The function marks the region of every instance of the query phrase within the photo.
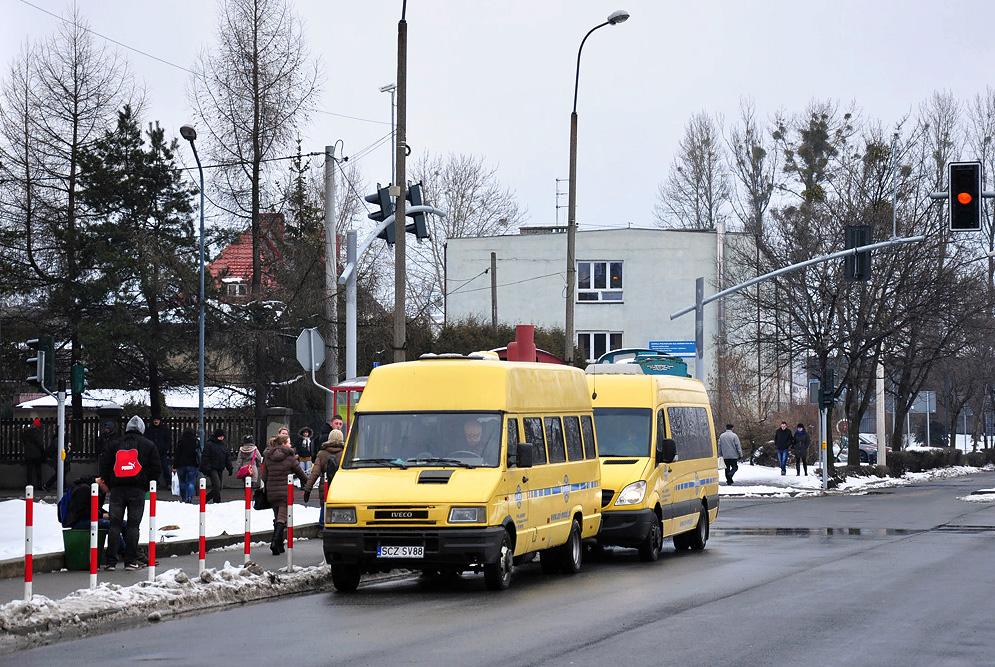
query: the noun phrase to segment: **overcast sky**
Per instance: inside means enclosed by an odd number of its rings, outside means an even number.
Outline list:
[[[628,22],[596,31],[584,47],[579,93],[578,222],[581,228],[652,225],[652,209],[690,114],[703,110],[734,120],[741,97],[752,98],[762,118],[780,109],[797,113],[813,98],[856,102],[866,114],[890,126],[936,90],[948,90],[964,101],[985,90],[992,53],[995,1],[759,0],[673,2],[665,0],[408,0],[408,141],[415,157],[425,152],[475,154],[498,168],[498,176],[528,210],[527,225],[556,224],[556,179],[567,179],[569,128],[577,50],[586,32],[618,8],[631,12]],[[322,60],[327,75],[318,113],[304,133],[304,151],[317,151],[341,138],[347,155],[357,154],[389,133],[390,95],[378,89],[396,79],[396,35],[402,0],[295,0],[313,53]],[[120,49],[150,94],[145,120],[158,120],[172,134],[193,117],[185,100],[190,68],[200,50],[213,44],[216,4],[208,0],[78,0],[81,11],[97,33],[176,65],[171,66],[132,50]],[[65,0],[0,0],[0,60],[5,70],[22,43],[54,33],[60,16],[70,7]],[[358,161],[367,182],[391,181],[389,141]],[[565,195],[559,221],[566,221]]]

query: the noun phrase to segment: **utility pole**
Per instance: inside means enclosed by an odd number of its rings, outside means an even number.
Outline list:
[[[490,258],[491,288],[492,314],[492,329],[495,334],[497,333],[498,325],[497,296],[496,253],[491,251]]]
[[[324,218],[325,228],[325,289],[326,293],[325,308],[326,334],[324,338],[325,342],[326,374],[326,386],[330,387],[338,383],[338,323],[337,319],[338,303],[337,272],[338,268],[337,255],[337,237],[335,229],[335,210],[336,198],[334,169],[335,165],[335,145],[325,147],[325,214]],[[326,391],[325,412],[326,423],[333,417],[334,396]]]
[[[405,362],[406,335],[405,304],[406,255],[405,202],[406,174],[405,170],[406,142],[406,63],[407,29],[405,17],[406,1],[402,8],[402,16],[398,24],[397,51],[397,117],[395,157],[396,161],[395,188],[397,187],[395,209],[395,285],[393,358],[395,362]]]

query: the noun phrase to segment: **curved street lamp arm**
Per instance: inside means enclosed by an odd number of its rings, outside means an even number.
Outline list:
[[[606,21],[592,28],[581,41],[578,51],[575,79],[575,86],[572,113],[576,113],[579,81],[579,73],[582,49],[587,38],[595,31],[600,28],[611,24],[611,21]]]

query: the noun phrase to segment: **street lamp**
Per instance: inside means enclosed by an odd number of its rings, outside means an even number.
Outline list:
[[[204,172],[195,145],[197,133],[194,127],[190,125],[183,125],[180,129],[181,136],[190,143],[198,168],[200,180],[200,215],[199,238],[199,357],[198,381],[199,385],[198,404],[198,433],[202,447],[205,440],[204,395],[205,318],[205,237],[204,214]]]
[[[575,245],[576,241],[576,170],[577,148],[577,101],[581,53],[587,38],[596,30],[608,25],[616,25],[629,19],[629,13],[623,10],[618,10],[609,15],[606,21],[592,28],[581,41],[578,51],[574,93],[570,132],[569,178],[567,244],[567,279],[565,333],[565,360],[569,363],[573,363],[575,335],[574,317],[576,278]]]

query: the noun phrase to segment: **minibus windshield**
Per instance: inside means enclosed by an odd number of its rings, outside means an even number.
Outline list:
[[[594,416],[599,453],[600,457],[650,457],[650,439],[652,420],[652,411],[647,408],[594,408]]]
[[[343,459],[343,468],[382,467],[497,467],[501,458],[502,416],[498,413],[474,413],[406,412],[402,413],[361,413],[357,415]]]

